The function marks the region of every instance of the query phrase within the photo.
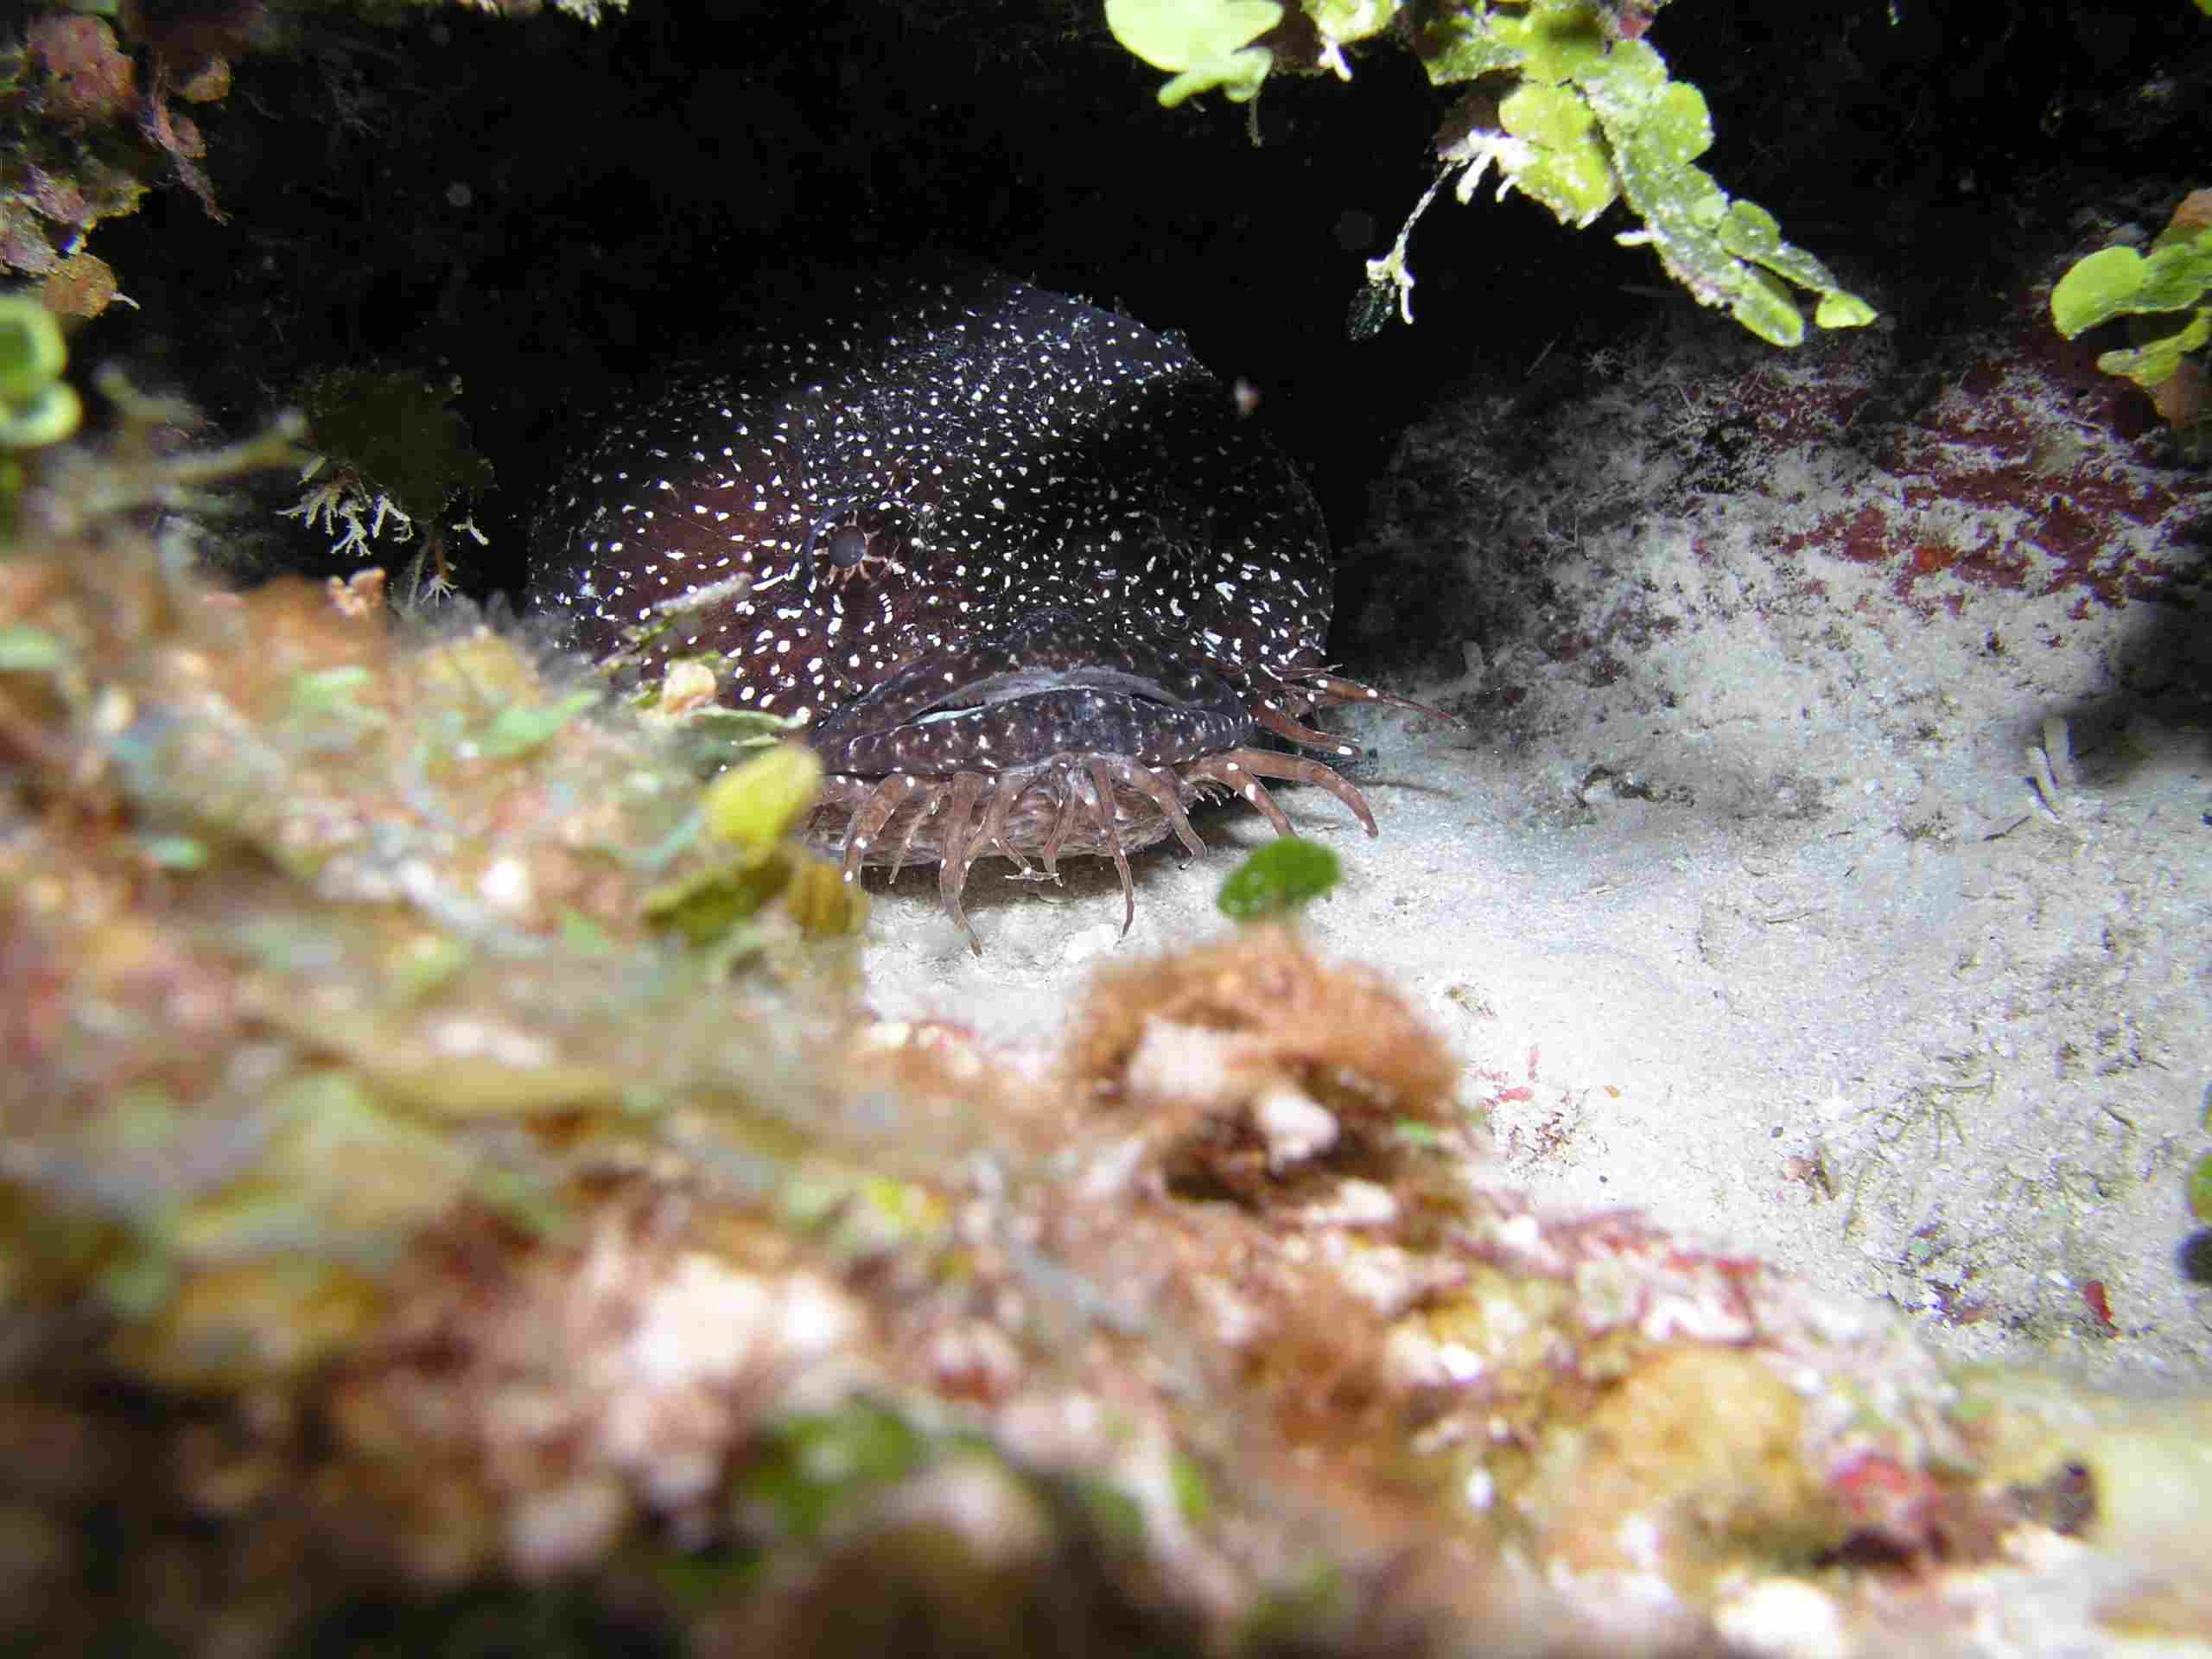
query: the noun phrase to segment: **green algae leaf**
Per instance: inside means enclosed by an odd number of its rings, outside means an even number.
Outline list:
[[[601,957],[613,954],[618,947],[613,938],[594,920],[571,907],[564,907],[558,918],[559,937],[564,947],[582,956]]]
[[[69,648],[58,638],[42,630],[23,625],[0,628],[0,672],[46,673],[63,668],[72,660]]]
[[[1422,64],[1433,85],[1459,84],[1503,72],[1517,72],[1535,81],[1562,82],[1604,54],[1608,41],[1597,8],[1587,0],[1536,0],[1526,9],[1507,11],[1480,5],[1452,9],[1448,15],[1431,20],[1423,40]]]
[[[759,754],[722,776],[705,791],[702,801],[708,829],[715,838],[737,847],[756,858],[763,857],[812,807],[824,771],[819,755],[801,742],[785,742]]]
[[[855,882],[845,880],[838,865],[800,860],[795,865],[791,883],[782,897],[783,910],[799,925],[804,935],[810,939],[828,939],[857,933],[864,925],[869,912],[868,901]]]
[[[1341,1568],[1331,1562],[1319,1561],[1264,1592],[1245,1621],[1240,1648],[1249,1652],[1295,1651],[1312,1647],[1337,1645],[1329,1639],[1343,1630],[1357,1601]]]
[[[67,365],[67,349],[55,319],[38,301],[19,293],[0,296],[0,448],[28,449],[57,442],[74,431],[81,420],[82,404],[75,391],[60,378]]]
[[[640,913],[650,925],[676,931],[694,946],[709,945],[728,936],[777,893],[790,876],[786,861],[773,858],[762,861],[744,859],[669,881],[645,893],[640,902]]]
[[[67,349],[55,318],[37,300],[21,293],[0,296],[0,401],[14,404],[34,397],[59,378],[67,365]]]
[[[1618,185],[1588,101],[1569,88],[1526,81],[1499,103],[1499,119],[1503,130],[1528,145],[1528,156],[1510,168],[1514,185],[1545,205],[1563,222],[1579,226],[1588,224],[1618,197]]]
[[[19,404],[8,407],[0,419],[0,448],[34,448],[57,442],[73,434],[82,418],[82,404],[76,392],[67,385],[58,383],[42,388]]]
[[[518,758],[547,743],[575,718],[598,701],[599,692],[587,690],[573,692],[550,703],[511,705],[498,711],[477,741],[477,752],[484,758],[496,760]]]
[[[1230,102],[1247,103],[1255,97],[1272,65],[1272,55],[1263,48],[1254,48],[1239,51],[1173,77],[1160,91],[1157,98],[1163,107],[1173,108],[1198,93],[1218,88]]]
[[[683,764],[702,779],[720,772],[745,754],[768,747],[803,730],[798,722],[760,711],[714,706],[683,716],[671,739]]]
[[[1664,60],[1647,42],[1624,41],[1577,79],[1606,136],[1625,199],[1647,228],[1624,239],[1650,243],[1670,275],[1704,304],[1724,306],[1750,331],[1776,345],[1793,347],[1802,340],[1805,325],[1789,284],[1810,290],[1821,297],[1815,321],[1823,326],[1861,326],[1875,315],[1864,301],[1847,292],[1821,262],[1783,239],[1776,219],[1753,203],[1731,200],[1710,175],[1690,163],[1712,143],[1712,128],[1703,97],[1692,87],[1669,80]]]
[[[442,935],[425,933],[396,951],[382,964],[385,987],[394,1001],[403,1005],[415,1002],[454,980],[472,963],[474,952],[466,941]]]
[[[1319,843],[1297,836],[1282,836],[1255,852],[1225,879],[1217,899],[1218,909],[1234,920],[1247,921],[1293,912],[1328,892],[1340,880],[1341,868],[1336,854]]]
[[[150,835],[141,836],[139,842],[141,850],[149,861],[159,868],[174,870],[194,870],[206,868],[212,855],[207,845],[196,838],[181,835]]]
[[[841,1410],[793,1419],[775,1430],[767,1446],[737,1483],[734,1497],[741,1516],[798,1542],[812,1541],[839,1523],[860,1501],[912,1476],[931,1459],[931,1444],[904,1419],[869,1402],[856,1402]]]
[[[1826,329],[1835,329],[1866,326],[1872,322],[1878,315],[1867,302],[1855,295],[1840,290],[1821,296],[1815,308],[1815,325]]]
[[[2212,226],[2162,238],[2148,256],[2127,246],[2109,247],[2088,255],[2069,269],[2053,289],[2050,305],[2056,327],[2069,339],[2122,315],[2180,311],[2194,307],[2212,286]]]
[[[2141,283],[2143,256],[2133,248],[2113,245],[2089,254],[2070,267],[2054,288],[2050,303],[2054,322],[2063,336],[2071,339],[2130,308]]]
[[[1203,1469],[1188,1454],[1178,1452],[1171,1459],[1168,1471],[1179,1514],[1194,1525],[1203,1526],[1210,1518],[1215,1508],[1213,1491]]]
[[[2188,1185],[2189,1203],[2192,1215],[2199,1221],[2212,1224],[2212,1154],[2206,1154],[2199,1159],[2190,1172]]]
[[[157,1242],[135,1237],[99,1269],[94,1282],[95,1292],[112,1313],[127,1321],[145,1319],[158,1313],[172,1296],[180,1280],[177,1264]]]
[[[1272,53],[1249,44],[1277,25],[1284,11],[1279,0],[1106,0],[1106,19],[1109,30],[1124,48],[1152,67],[1174,73],[1158,96],[1163,106],[1173,107],[1199,92],[1219,87],[1232,102],[1245,102],[1255,96],[1272,65]]]
[[[1071,1487],[1083,1513],[1102,1547],[1112,1553],[1135,1555],[1143,1552],[1147,1538],[1144,1508],[1133,1494],[1103,1476],[1077,1475]]]
[[[2212,190],[2197,190],[2185,195],[2145,253],[2121,245],[2099,250],[2077,261],[2054,287],[2050,304],[2054,325],[2069,339],[2115,321],[2126,321],[2130,346],[2101,353],[2097,365],[2107,373],[2127,378],[2153,395],[2153,401],[2189,452],[2201,454],[2211,425],[2201,412],[2202,378],[2169,386],[2185,360],[2212,340]]]
[[[558,1240],[574,1236],[580,1222],[574,1210],[543,1183],[511,1167],[486,1162],[474,1172],[469,1185],[473,1197],[531,1236],[542,1240]]]
[[[1328,41],[1339,43],[1370,39],[1389,29],[1399,10],[1398,0],[1304,0],[1303,10],[1319,31]]]
[[[2212,306],[2198,309],[2176,331],[2152,337],[2135,347],[2103,353],[2097,359],[2098,367],[2106,373],[2127,378],[2147,391],[2155,389],[2175,372],[2183,358],[2212,340]]]
[[[316,715],[333,712],[359,712],[352,702],[357,693],[374,681],[372,671],[364,666],[350,665],[299,674],[290,686],[290,705],[295,714]]]
[[[368,730],[387,724],[383,712],[358,702],[358,695],[374,683],[375,676],[366,666],[349,665],[299,674],[289,684],[289,725],[316,747],[346,747]]]

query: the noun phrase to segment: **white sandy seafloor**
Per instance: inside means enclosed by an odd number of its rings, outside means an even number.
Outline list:
[[[1628,372],[1603,353],[1546,411],[1557,464],[1517,469],[1485,454],[1486,436],[1515,416],[1514,390],[1470,391],[1406,435],[1393,478],[1421,477],[1418,513],[1386,482],[1362,557],[1408,556],[1461,590],[1491,607],[1460,676],[1397,680],[1395,688],[1469,713],[1460,730],[1397,710],[1363,709],[1335,719],[1374,750],[1355,773],[1383,830],[1371,842],[1319,790],[1281,792],[1295,822],[1344,854],[1346,880],[1306,922],[1318,945],[1392,975],[1463,1056],[1468,1109],[1487,1114],[1505,1169],[1554,1208],[1639,1207],[1669,1227],[1756,1254],[1827,1287],[1892,1302],[1945,1354],[2049,1365],[2131,1390],[2212,1387],[2212,1291],[2182,1276],[2187,1167],[2212,1145],[2212,638],[2202,616],[2172,607],[1929,579],[1901,603],[1891,569],[1783,543],[1870,499],[1901,512],[1902,486],[1842,430],[1773,446],[1734,489],[1684,489],[1698,458],[1697,411],[1717,409],[1751,352],[1718,321],[1692,323]],[[889,1017],[951,1020],[1009,1047],[1049,1048],[1093,964],[1180,945],[1217,933],[1217,885],[1267,828],[1246,812],[1202,817],[1210,856],[1187,866],[1171,846],[1137,858],[1137,921],[1125,941],[1111,868],[1087,861],[1064,888],[1014,882],[977,865],[966,899],[986,950],[976,957],[938,911],[933,867],[879,894],[869,967],[874,1006]],[[2147,453],[2072,417],[2062,393],[2015,364],[1993,393],[2071,433],[2056,462],[2110,478]],[[1916,507],[1917,531],[1967,546],[2013,534],[2002,512],[1941,501]],[[1529,524],[1542,525],[1544,586],[1519,613],[1497,549]],[[1636,613],[1603,674],[1536,643]],[[2170,522],[2115,525],[2113,558],[2175,562]],[[1873,374],[1887,346],[1872,334],[1852,346]],[[1776,359],[1769,377],[1851,372]]]

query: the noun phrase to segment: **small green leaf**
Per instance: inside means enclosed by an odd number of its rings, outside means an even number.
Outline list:
[[[351,665],[301,674],[291,681],[289,730],[308,747],[326,752],[349,748],[370,731],[387,726],[388,721],[382,710],[358,702],[357,695],[374,683],[374,675],[367,667]]]
[[[1284,10],[1278,0],[1107,0],[1105,13],[1109,29],[1126,49],[1155,68],[1179,72],[1234,53],[1278,24]]]
[[[900,1417],[866,1402],[855,1402],[837,1410],[792,1419],[771,1432],[737,1477],[734,1497],[747,1519],[772,1526],[792,1541],[810,1541],[856,1511],[865,1501],[917,1472],[932,1458],[931,1445]]]
[[[385,981],[394,1000],[404,1004],[416,1001],[454,979],[469,965],[474,952],[467,942],[435,933],[424,933],[391,955],[385,965]]]
[[[33,448],[57,442],[74,433],[81,419],[82,405],[77,393],[67,385],[57,382],[43,387],[11,407],[0,418],[0,448]]]
[[[148,1319],[166,1304],[178,1283],[178,1268],[168,1253],[150,1243],[135,1240],[121,1248],[97,1274],[94,1289],[113,1313],[127,1320]]]
[[[175,870],[194,870],[205,868],[211,857],[206,844],[190,836],[180,835],[151,835],[140,837],[140,849],[148,861],[159,868]]]
[[[789,880],[790,866],[779,858],[756,861],[741,857],[724,866],[693,873],[650,889],[640,899],[640,913],[650,925],[676,930],[694,945],[709,945],[730,934],[738,925],[756,913]]]
[[[1839,290],[1822,296],[1815,309],[1815,321],[1818,327],[1828,329],[1863,327],[1873,322],[1877,314],[1868,303],[1855,295]]]
[[[2054,324],[2069,339],[2120,316],[2184,310],[2196,304],[2212,285],[2212,227],[2162,238],[2147,257],[2127,246],[2107,247],[2088,255],[2070,268],[2054,288],[2050,303]]]
[[[1204,1470],[1188,1454],[1178,1453],[1172,1459],[1168,1469],[1179,1513],[1192,1524],[1204,1526],[1211,1516],[1214,1507],[1213,1495]]]
[[[1513,183],[1550,209],[1563,223],[1586,225],[1614,200],[1618,187],[1587,100],[1569,88],[1526,81],[1500,102],[1499,122],[1504,130],[1529,146],[1529,159],[1513,169]]]
[[[2199,1158],[2191,1172],[2189,1183],[2189,1200],[2192,1214],[2199,1221],[2212,1224],[2212,1154]]]
[[[64,666],[71,657],[67,647],[56,636],[25,625],[0,628],[0,672],[48,673]]]
[[[1108,28],[1124,48],[1152,67],[1175,73],[1159,94],[1160,103],[1171,108],[1198,92],[1219,86],[1231,101],[1244,102],[1255,95],[1272,66],[1272,53],[1249,43],[1280,23],[1284,9],[1278,0],[1106,0]]]
[[[558,1240],[570,1236],[577,1224],[575,1213],[547,1184],[513,1168],[487,1161],[471,1171],[471,1185],[474,1197],[490,1209],[538,1240]]]
[[[1751,333],[1774,345],[1790,349],[1802,342],[1804,321],[1784,283],[1765,270],[1748,266],[1742,268],[1733,279],[1734,296],[1730,304],[1730,314]]]
[[[617,947],[613,939],[595,922],[572,907],[563,908],[558,920],[558,931],[563,945],[580,955],[593,957],[603,957],[613,954]]]
[[[54,317],[40,302],[24,293],[0,296],[0,402],[20,404],[35,397],[57,380],[67,364],[66,346]]]
[[[1341,867],[1336,854],[1319,843],[1296,836],[1283,836],[1253,854],[1224,880],[1217,903],[1221,911],[1234,920],[1246,921],[1292,912],[1330,891],[1340,879]]]
[[[306,673],[296,677],[290,685],[290,707],[294,716],[310,719],[334,715],[370,723],[382,723],[382,715],[361,707],[354,700],[358,693],[373,682],[373,676],[370,669],[354,664]]]
[[[2070,267],[2054,288],[2050,302],[2054,323],[2069,340],[2131,308],[2142,282],[2144,258],[2133,247],[2113,246],[2094,251]]]
[[[1231,103],[1245,103],[1255,97],[1272,66],[1272,54],[1262,48],[1243,49],[1175,76],[1159,90],[1158,100],[1163,107],[1173,108],[1200,92],[1218,88]]]
[[[550,703],[511,705],[498,711],[475,745],[480,756],[493,760],[513,759],[533,750],[551,739],[575,717],[598,701],[599,692],[588,690],[575,691]]]
[[[2212,338],[2212,308],[2201,308],[2174,331],[2149,337],[2134,347],[2100,353],[2097,365],[2104,372],[2129,378],[2145,390],[2153,390],[2175,373],[2183,357],[2203,347]]]
[[[753,757],[712,784],[702,797],[709,829],[715,837],[762,857],[811,808],[824,771],[820,758],[803,743],[785,742]]]

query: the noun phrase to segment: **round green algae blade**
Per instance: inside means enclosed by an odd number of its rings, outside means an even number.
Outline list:
[[[1217,902],[1221,911],[1234,920],[1249,921],[1290,913],[1328,892],[1341,878],[1341,863],[1333,851],[1313,841],[1286,836],[1254,853],[1224,880]]]

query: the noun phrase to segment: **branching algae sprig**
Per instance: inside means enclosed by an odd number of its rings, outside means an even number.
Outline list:
[[[1386,0],[1300,0],[1287,21],[1275,0],[1114,0],[1106,15],[1117,40],[1146,61],[1179,73],[1159,94],[1166,105],[1218,86],[1231,99],[1250,100],[1269,72],[1329,73],[1349,78],[1345,47],[1394,33],[1414,51],[1433,86],[1473,85],[1446,121],[1434,146],[1441,170],[1385,257],[1368,263],[1368,288],[1352,308],[1352,333],[1370,335],[1396,316],[1412,321],[1407,248],[1414,225],[1448,181],[1465,203],[1495,168],[1501,195],[1518,189],[1579,229],[1619,200],[1643,223],[1619,240],[1653,247],[1670,276],[1704,305],[1724,307],[1748,330],[1777,346],[1796,346],[1805,334],[1793,287],[1815,296],[1815,324],[1825,329],[1864,326],[1875,314],[1813,256],[1785,241],[1774,218],[1755,204],[1732,197],[1694,162],[1714,142],[1707,105],[1696,87],[1670,79],[1664,59],[1643,37],[1662,0],[1462,0],[1416,9]]]
[[[2199,190],[2186,196],[2145,252],[2126,245],[2113,245],[2088,255],[2069,268],[2053,289],[2050,304],[2055,326],[2069,340],[2109,323],[2123,321],[2133,343],[2100,353],[2098,368],[2141,386],[2184,448],[2201,452],[2212,429],[2212,371],[2208,371],[2206,346],[2212,340],[2212,190]]]

